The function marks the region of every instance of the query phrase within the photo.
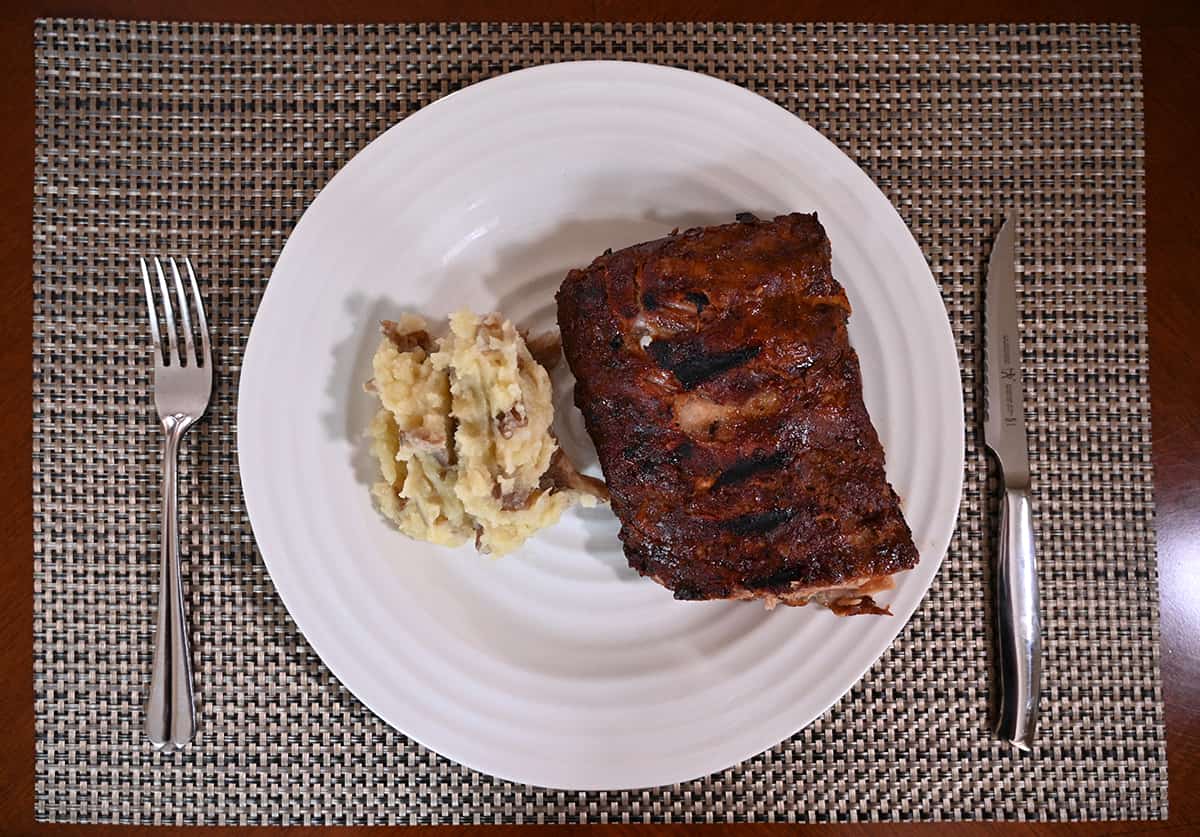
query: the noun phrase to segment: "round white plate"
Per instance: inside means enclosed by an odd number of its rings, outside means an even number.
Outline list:
[[[634,63],[581,61],[526,70],[480,83],[424,108],[371,143],[328,184],[301,219],[278,260],[249,338],[240,385],[238,448],[246,504],[266,566],[297,625],[333,673],[376,714],[415,740],[462,764],[509,780],[569,789],[618,789],[675,783],[718,771],[776,744],[818,717],[862,676],[904,625],[932,581],[952,534],[959,502],[963,461],[963,411],[955,346],[938,290],[911,234],[885,197],[853,162],[804,122],[754,93],[702,75]],[[617,538],[618,525],[608,509],[573,512],[510,556],[497,560],[411,541],[392,529],[373,508],[368,490],[376,475],[363,435],[375,405],[362,388],[378,338],[377,321],[409,309],[435,319],[456,309],[496,310],[533,329],[554,326],[554,293],[566,272],[604,251],[663,236],[673,228],[727,222],[742,209],[765,216],[816,209],[832,241],[834,270],[854,306],[849,332],[861,359],[867,405],[887,453],[888,476],[901,498],[923,560],[883,600],[895,616],[839,618],[819,607],[765,609],[747,602],[686,603],[627,569]],[[559,401],[559,434],[569,452],[595,472],[595,456],[567,393]]]

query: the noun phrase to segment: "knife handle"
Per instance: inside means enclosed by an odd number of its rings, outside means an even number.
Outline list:
[[[1030,751],[1035,736],[1040,689],[1041,659],[1041,630],[1039,610],[1039,592],[1029,491],[1022,489],[1005,489],[1001,510],[999,546],[996,576],[997,635],[1000,679],[1000,700],[996,733],[1001,738],[1012,742],[1018,749]]]

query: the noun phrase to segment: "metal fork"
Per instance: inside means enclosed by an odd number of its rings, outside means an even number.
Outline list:
[[[178,329],[167,280],[159,258],[153,259],[166,330],[160,328],[153,287],[145,258],[139,260],[155,355],[155,403],[164,433],[162,450],[160,586],[152,679],[147,701],[144,730],[156,749],[180,749],[194,738],[196,727],[190,647],[182,587],[177,510],[177,456],[183,434],[204,415],[208,405],[212,383],[212,359],[207,321],[193,266],[186,256],[184,262],[194,308],[201,353],[196,351],[191,310],[179,268],[173,256],[169,261],[182,329]]]

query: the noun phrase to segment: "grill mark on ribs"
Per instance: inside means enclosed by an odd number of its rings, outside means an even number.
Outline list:
[[[697,314],[702,314],[704,309],[710,302],[706,294],[698,291],[689,291],[684,293],[684,298],[694,305]]]
[[[796,513],[794,509],[785,508],[747,514],[721,522],[720,527],[736,535],[764,534],[776,528],[791,519]],[[795,580],[788,577],[787,581]]]
[[[896,496],[885,479],[883,451],[864,407],[858,359],[845,331],[851,305],[830,272],[830,245],[815,215],[791,214],[768,221],[746,214],[730,225],[689,230],[601,256],[586,269],[570,271],[556,297],[564,353],[577,381],[574,395],[595,445],[621,526],[620,537],[632,568],[673,590],[678,599],[761,598],[767,605],[817,602],[840,613],[880,613],[869,594],[890,588],[893,573],[916,566],[918,557]]]
[[[678,341],[655,340],[648,346],[647,351],[659,366],[673,373],[685,390],[691,390],[703,383],[741,365],[757,356],[761,350],[761,346],[749,346],[726,351],[707,352],[700,340],[690,338]]]
[[[756,474],[777,470],[787,462],[790,453],[784,449],[769,455],[754,455],[736,462],[721,473],[712,484],[711,490],[716,490],[745,480]]]

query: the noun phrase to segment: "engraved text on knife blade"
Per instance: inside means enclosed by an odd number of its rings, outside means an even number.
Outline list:
[[[1003,422],[1006,427],[1011,427],[1017,425],[1016,391],[1018,371],[1013,362],[1013,354],[1010,335],[1004,334],[1001,338],[1001,351],[1000,376],[1003,382]]]

